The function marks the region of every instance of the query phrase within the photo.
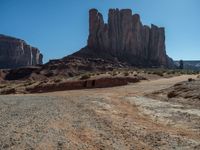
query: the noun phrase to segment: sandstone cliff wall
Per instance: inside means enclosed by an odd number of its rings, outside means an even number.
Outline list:
[[[38,49],[31,46],[27,44],[26,43],[25,41],[15,38],[3,35],[0,35],[0,69],[15,68],[25,66],[30,66],[40,64],[42,64],[42,60],[43,56],[42,55]]]

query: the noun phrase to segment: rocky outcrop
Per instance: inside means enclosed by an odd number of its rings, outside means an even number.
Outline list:
[[[16,68],[24,66],[30,66],[40,64],[42,64],[42,60],[43,56],[42,55],[38,49],[27,44],[26,43],[26,42],[20,39],[15,38],[3,35],[0,35],[0,69],[15,68]]]
[[[105,59],[117,60],[128,63],[135,66],[148,67],[154,67],[152,66],[159,67],[163,66],[166,67],[173,67],[173,60],[168,57],[166,53],[165,44],[165,29],[152,25],[149,27],[142,24],[140,20],[140,16],[137,14],[132,15],[132,11],[129,9],[121,9],[123,10],[115,9],[109,9],[108,23],[104,23],[103,17],[101,13],[100,13],[95,9],[91,9],[89,12],[89,33],[88,42],[87,46],[78,52],[77,52],[72,55],[83,57],[101,57]]]
[[[69,56],[61,59],[50,60],[49,62],[43,65],[33,66],[22,67],[8,70],[1,70],[0,68],[0,81],[3,80],[13,81],[14,80],[24,80],[28,79],[41,80],[51,77],[55,77],[59,76],[66,77],[71,77],[79,75],[83,73],[84,72],[97,72],[97,71],[101,72],[108,71],[112,71],[118,69],[127,69],[129,66],[127,64],[119,62],[113,62],[111,61],[98,58],[90,58],[70,57]]]

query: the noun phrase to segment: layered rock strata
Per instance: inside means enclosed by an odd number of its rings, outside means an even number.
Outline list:
[[[0,69],[16,68],[24,66],[30,66],[35,65],[42,64],[43,55],[42,55],[38,49],[29,45],[24,41],[20,39],[15,38],[3,35],[0,35]]]
[[[162,66],[167,67],[173,67],[173,60],[167,56],[166,52],[165,43],[165,29],[158,27],[154,25],[149,26],[143,25],[138,14],[133,15],[131,9],[121,9],[123,10],[115,9],[110,9],[108,17],[108,23],[104,23],[103,17],[101,13],[100,13],[95,9],[91,9],[89,12],[89,32],[88,43],[86,47],[75,53],[73,55],[77,56],[86,57],[101,57],[105,59],[117,60],[119,61],[126,62],[130,64],[135,66],[148,67],[158,67]]]

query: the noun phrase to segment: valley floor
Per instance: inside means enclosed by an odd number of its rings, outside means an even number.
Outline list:
[[[56,92],[39,94],[0,96],[0,149],[42,149],[40,150],[49,149],[78,149],[82,150],[107,149],[125,150],[134,149],[185,149],[200,149],[200,106],[190,107],[186,107],[181,103],[169,101],[163,101],[146,97],[146,94],[172,86],[176,83],[187,80],[189,78],[196,78],[191,74],[167,79],[161,79],[149,81],[144,81],[124,86],[109,88],[82,90]]]

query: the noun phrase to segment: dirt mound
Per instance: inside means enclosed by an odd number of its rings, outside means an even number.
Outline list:
[[[102,88],[118,86],[126,85],[129,83],[133,83],[138,82],[145,78],[139,77],[103,77],[105,78],[92,79],[84,80],[68,81],[57,83],[49,83],[41,82],[35,86],[25,87],[24,92],[25,93],[40,93],[58,91],[72,90],[83,89],[98,88]],[[5,91],[1,91],[3,92],[2,94],[13,94],[15,93],[17,89],[13,91],[15,92],[13,93],[11,93],[11,90]]]
[[[164,100],[167,101],[180,102],[186,105],[194,106],[196,107],[200,107],[200,81],[197,77],[197,79],[188,78],[188,81],[184,81],[176,84],[173,86],[169,88],[154,92],[148,96],[159,97]]]

